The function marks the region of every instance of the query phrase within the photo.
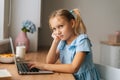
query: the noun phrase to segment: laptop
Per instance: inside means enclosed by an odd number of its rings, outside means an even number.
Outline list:
[[[35,68],[29,69],[28,65],[27,65],[26,61],[22,60],[18,59],[20,58],[14,57],[14,61],[18,72],[18,74],[23,75],[36,74],[50,74],[55,72],[52,71],[42,70]],[[15,54],[15,50],[13,46],[12,38],[10,36],[9,40],[10,38],[10,44],[12,51],[13,54]]]

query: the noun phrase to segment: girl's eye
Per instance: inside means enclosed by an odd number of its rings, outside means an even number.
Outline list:
[[[55,31],[56,29],[57,28],[53,28],[52,31]]]
[[[63,28],[63,25],[61,25],[57,28]]]
[[[60,25],[56,28],[52,28],[52,31],[55,32],[57,30],[55,29],[59,29],[63,28],[63,25]]]

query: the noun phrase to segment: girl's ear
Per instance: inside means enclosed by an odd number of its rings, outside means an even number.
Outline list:
[[[75,20],[73,18],[71,21],[72,28],[76,27],[75,26]]]

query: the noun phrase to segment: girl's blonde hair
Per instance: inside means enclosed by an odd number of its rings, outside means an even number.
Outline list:
[[[64,9],[60,9],[55,11],[50,15],[49,22],[50,27],[51,27],[50,23],[50,19],[51,19],[57,16],[65,17],[68,21],[71,21],[72,19],[75,20],[74,31],[75,34],[78,35],[83,33],[84,35],[86,32],[86,28],[83,21],[82,20],[80,16],[80,13],[78,9],[74,9],[70,11]]]

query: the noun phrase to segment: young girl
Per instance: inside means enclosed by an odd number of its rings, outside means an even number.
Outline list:
[[[41,69],[50,70],[58,72],[71,73],[73,74],[76,80],[99,80],[99,75],[96,69],[94,64],[93,63],[92,56],[91,43],[86,33],[86,29],[84,24],[80,16],[80,11],[79,13],[78,9],[74,9],[71,11],[66,10],[62,9],[56,11],[52,13],[49,20],[49,24],[52,30],[53,31],[52,36],[54,40],[53,41],[50,49],[47,56],[46,60],[46,64],[41,64],[37,62],[33,63],[30,64],[30,68],[36,67],[37,68]],[[56,62],[60,57],[61,64],[55,64]]]

